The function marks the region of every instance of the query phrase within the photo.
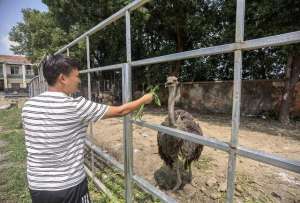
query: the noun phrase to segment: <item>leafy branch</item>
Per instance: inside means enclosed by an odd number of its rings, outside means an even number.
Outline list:
[[[151,86],[147,88],[147,91],[153,95],[154,102],[157,106],[161,106],[161,104],[158,94],[159,89],[159,85],[155,85],[157,86]],[[134,120],[138,120],[137,119],[141,120],[144,113],[144,103],[143,106],[142,104],[138,110],[134,112],[133,116]]]

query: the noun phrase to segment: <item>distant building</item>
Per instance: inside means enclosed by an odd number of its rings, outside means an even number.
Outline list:
[[[32,78],[36,75],[33,68],[33,64],[27,59],[23,56],[15,55],[0,55],[0,91],[5,93],[6,95],[13,94],[26,94],[28,91],[28,84]]]

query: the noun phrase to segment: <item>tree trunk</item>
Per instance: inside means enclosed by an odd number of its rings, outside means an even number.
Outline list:
[[[280,110],[279,119],[282,124],[286,125],[290,124],[290,108],[292,104],[293,99],[295,95],[295,91],[296,83],[297,83],[299,79],[300,69],[300,55],[298,54],[293,56],[289,56],[288,61],[286,74],[284,91],[283,93]]]
[[[182,38],[183,40],[182,33],[183,35],[182,27],[181,29],[178,21],[176,21],[176,52],[182,52],[183,50],[183,42]],[[182,62],[180,59],[179,61],[175,61],[175,67],[172,67],[170,71],[170,73],[169,75],[177,77],[179,76],[181,69],[181,62]]]

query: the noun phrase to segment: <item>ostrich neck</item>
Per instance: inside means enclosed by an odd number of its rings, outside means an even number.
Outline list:
[[[169,89],[168,106],[168,113],[169,121],[171,126],[175,126],[175,114],[174,110],[175,102],[176,87],[172,86],[170,86]]]

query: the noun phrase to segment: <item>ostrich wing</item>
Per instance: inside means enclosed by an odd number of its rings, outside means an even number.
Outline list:
[[[167,134],[160,132],[159,131],[157,136],[158,146],[158,151],[161,158],[165,163],[167,165],[172,168],[173,167],[173,163],[177,160],[179,151],[180,151],[180,148],[183,142],[183,140]],[[169,126],[169,122],[167,117],[164,122],[161,124],[164,126]]]
[[[181,155],[185,160],[184,167],[187,169],[188,166],[195,160],[199,159],[203,149],[203,145],[184,140],[182,145],[181,148]],[[196,122],[192,115],[191,114],[187,112],[182,110],[175,111],[177,112],[175,113],[181,116],[184,127],[184,129],[187,133],[188,132],[201,136],[203,135],[202,131],[200,127]]]

